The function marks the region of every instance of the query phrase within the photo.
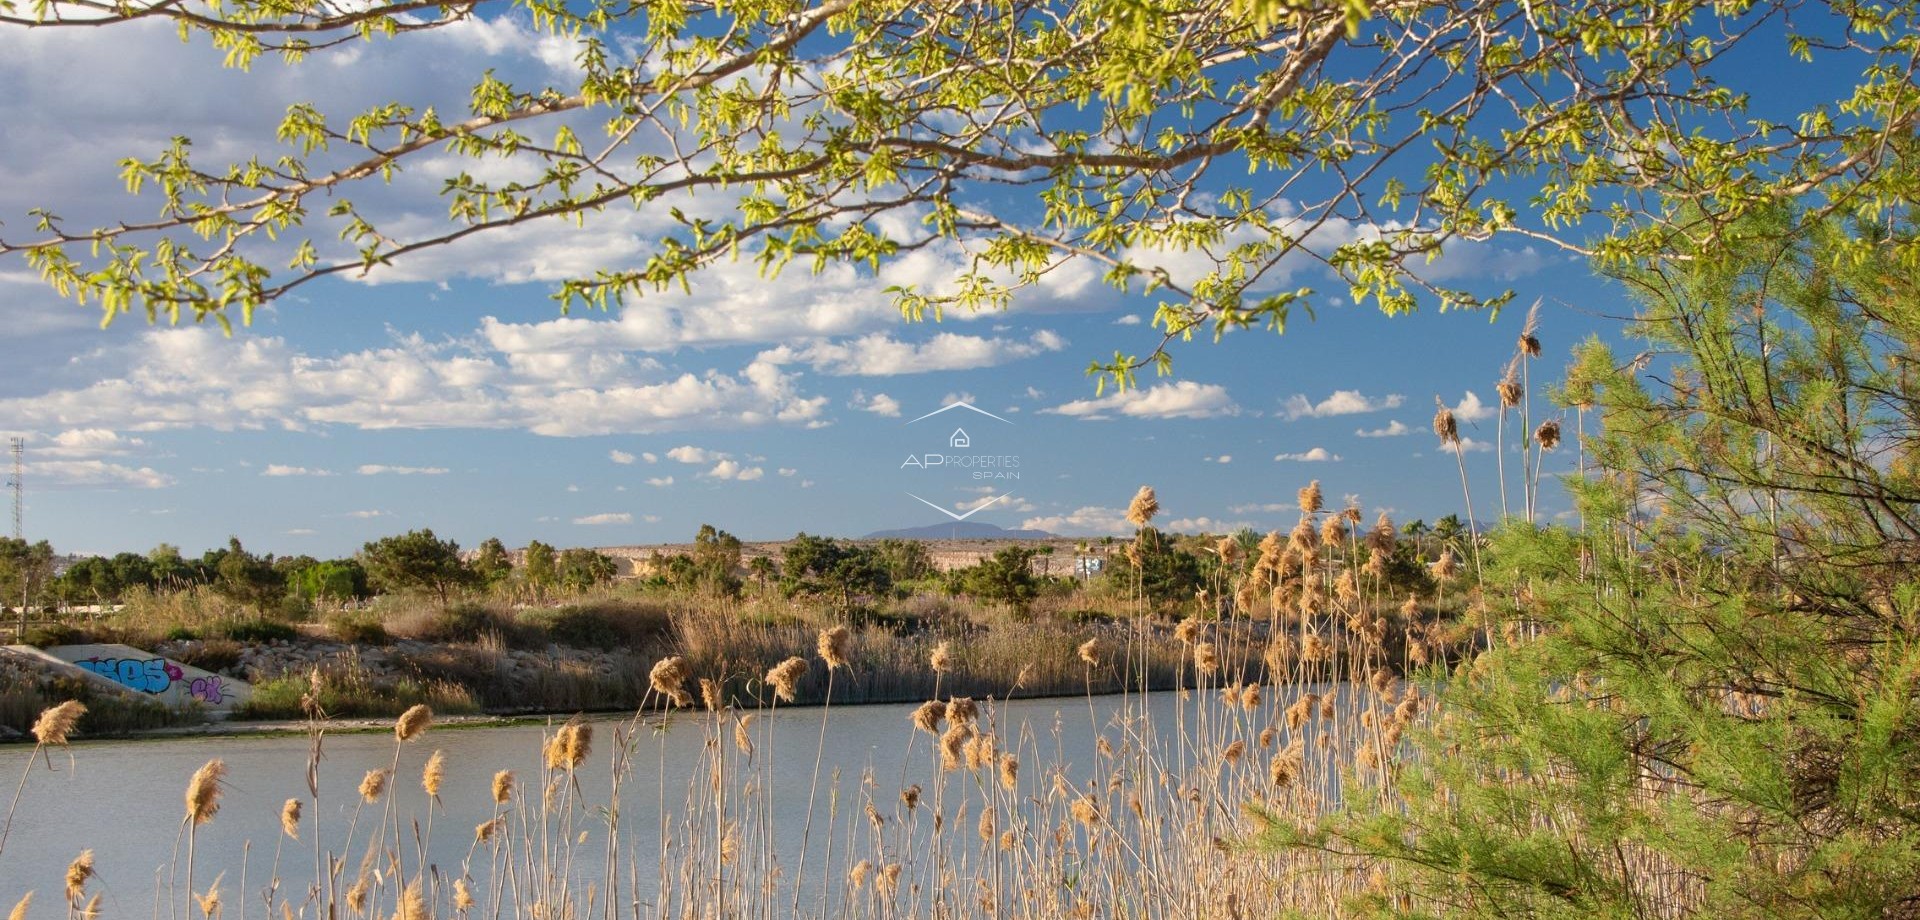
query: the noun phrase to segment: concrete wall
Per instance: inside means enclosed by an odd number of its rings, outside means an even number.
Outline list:
[[[230,710],[248,697],[252,688],[245,682],[190,666],[130,646],[115,644],[48,646],[43,652],[145,696],[170,705],[200,704],[215,712]]]

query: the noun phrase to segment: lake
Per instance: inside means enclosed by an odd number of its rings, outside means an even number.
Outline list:
[[[949,820],[967,820],[966,838],[973,839],[972,814],[1002,806],[1013,823],[1022,802],[1037,803],[1065,784],[1097,794],[1121,775],[1111,752],[1150,749],[1161,782],[1210,772],[1220,746],[1237,737],[1249,747],[1289,701],[1268,698],[1256,712],[1221,704],[1212,694],[1195,691],[1183,701],[1175,694],[1011,701],[983,709],[982,721],[1024,764],[1018,789],[997,790],[990,768],[984,782],[961,770],[941,776],[936,738],[912,728],[910,705],[836,707],[829,713],[821,749],[822,709],[761,711],[750,727],[754,756],[732,750],[732,729],[702,730],[710,715],[692,712],[642,726],[631,741],[632,765],[621,795],[619,865],[641,916],[667,912],[691,885],[660,869],[679,860],[662,852],[662,839],[684,848],[718,825],[697,813],[753,800],[740,814],[750,854],[736,868],[793,897],[801,913],[827,913],[848,867],[847,853],[872,832],[875,852],[905,861],[932,844],[932,820],[918,820],[946,789]],[[280,892],[298,902],[314,873],[314,816],[304,780],[310,745],[307,737],[228,737],[80,743],[35,764],[0,862],[0,908],[30,889],[39,891],[36,913],[57,913],[65,867],[82,849],[93,849],[107,916],[150,916],[183,861],[184,791],[190,775],[210,758],[223,758],[228,770],[217,816],[198,831],[195,886],[221,875],[228,916],[261,915],[278,848]],[[435,729],[404,746],[393,793],[398,810],[420,824],[427,864],[455,876],[473,849],[474,827],[497,814],[489,789],[497,770],[514,770],[525,796],[537,797],[544,725]],[[605,819],[616,730],[631,723],[621,717],[594,718],[593,751],[576,776],[574,817],[564,833],[580,843],[564,870],[576,891],[605,883]],[[355,789],[367,771],[390,766],[396,746],[391,732],[327,735],[320,770],[319,827],[328,846],[338,848],[362,806]],[[420,782],[421,765],[434,750],[445,752],[445,774],[438,808],[430,808]],[[380,804],[360,815],[341,889],[352,882],[369,832],[380,821]],[[279,829],[281,804],[292,796],[307,804],[299,843],[285,840]],[[17,783],[31,748],[0,748],[0,778]],[[818,775],[803,884],[772,881],[798,874],[810,787]],[[901,807],[899,791],[918,783],[928,798],[919,813]],[[522,825],[519,846],[552,845],[550,830]],[[1252,786],[1244,776],[1213,792],[1226,806]],[[404,832],[402,873],[418,871],[414,831]],[[870,800],[886,818],[870,832],[861,811]],[[717,760],[738,772],[722,782],[710,778]],[[488,861],[484,849],[472,858],[477,878]],[[1264,758],[1252,756],[1251,774],[1264,776]],[[985,855],[956,864],[984,866]]]

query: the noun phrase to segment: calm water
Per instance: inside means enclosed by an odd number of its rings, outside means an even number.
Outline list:
[[[218,816],[200,830],[197,887],[223,872],[229,917],[242,902],[256,916],[278,843],[280,806],[289,796],[307,800],[304,778],[310,742],[304,737],[222,737],[79,744],[52,757],[54,772],[36,762],[0,863],[0,908],[36,889],[38,906],[57,913],[65,867],[81,849],[93,848],[109,916],[148,916],[166,876],[181,832],[184,790],[190,775],[210,758],[223,758],[229,770]],[[494,814],[488,788],[495,770],[508,769],[525,779],[539,776],[542,726],[434,730],[405,747],[396,787],[402,812],[425,820],[419,767],[433,750],[445,751],[446,772],[428,860],[453,874],[467,853],[474,826]],[[865,775],[874,777],[874,800],[889,803],[907,783],[933,784],[938,760],[926,734],[913,739],[908,704],[835,708],[829,717],[813,845],[819,848],[835,783],[842,797],[842,824],[859,807],[846,805]],[[667,811],[676,814],[686,800],[687,778],[701,754],[703,735],[690,717],[678,717],[664,733],[643,728],[633,743],[635,768],[623,794],[622,845],[634,847],[644,876],[660,846],[660,776],[666,777]],[[994,709],[1003,749],[1017,745],[1025,764],[1064,763],[1070,775],[1084,774],[1094,757],[1095,723],[1117,742],[1120,734],[1109,727],[1124,703],[1118,696],[1003,702]],[[820,709],[796,709],[760,716],[754,727],[762,758],[771,739],[775,828],[783,864],[797,855],[821,724]],[[335,848],[359,799],[354,791],[366,771],[390,765],[395,742],[388,732],[328,736],[321,768],[321,830]],[[626,720],[609,718],[595,722],[594,751],[578,777],[589,807],[606,802],[614,729]],[[302,844],[289,846],[279,865],[283,892],[301,892],[312,873],[311,812],[302,821]],[[1179,756],[1173,735],[1179,700],[1163,692],[1146,703],[1172,760]],[[10,787],[27,767],[28,747],[0,748],[0,782]],[[1219,708],[1197,693],[1185,703],[1186,718]],[[601,825],[582,819],[591,841],[582,854],[601,852]],[[356,861],[373,815],[370,811],[353,846]]]

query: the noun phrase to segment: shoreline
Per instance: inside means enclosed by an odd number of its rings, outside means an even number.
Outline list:
[[[307,720],[216,720],[197,724],[134,730],[129,732],[71,738],[70,746],[201,737],[302,737],[310,731]],[[635,714],[627,709],[596,709],[590,710],[434,715],[432,725],[435,730],[502,728],[542,724],[558,724],[578,715],[594,721]],[[393,717],[350,717],[324,720],[319,727],[327,734],[369,734],[393,731]],[[1139,691],[1130,689],[1087,693],[1022,695],[991,699],[997,703],[1111,697]],[[925,701],[916,699],[833,702],[832,708],[856,708],[914,705]],[[34,747],[31,736],[0,739],[0,750]],[[780,710],[822,708],[821,702],[781,703]],[[776,707],[733,708],[742,713],[764,713]],[[1185,688],[1166,687],[1150,687],[1148,693],[1161,693]],[[650,717],[666,714],[669,710],[651,709],[644,714]],[[705,709],[693,708],[673,712],[703,714]]]

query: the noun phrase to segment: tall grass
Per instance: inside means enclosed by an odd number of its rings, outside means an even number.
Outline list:
[[[680,646],[648,664],[632,715],[610,725],[573,721],[544,733],[536,775],[498,775],[484,788],[441,788],[442,756],[407,756],[430,732],[418,703],[399,718],[392,757],[372,764],[358,792],[319,782],[330,679],[321,669],[269,690],[313,719],[306,788],[277,815],[286,837],[311,846],[314,871],[304,888],[281,879],[279,843],[270,880],[225,902],[222,915],[314,918],[1091,917],[1253,917],[1295,912],[1336,917],[1341,898],[1366,890],[1367,874],[1340,857],[1306,850],[1270,853],[1238,845],[1275,821],[1310,823],[1354,795],[1390,802],[1401,734],[1422,715],[1426,700],[1396,675],[1412,661],[1434,658],[1439,641],[1417,601],[1404,612],[1384,591],[1373,548],[1350,529],[1357,512],[1323,513],[1314,502],[1291,542],[1275,534],[1225,588],[1248,601],[1225,615],[1160,624],[1143,615],[1102,627],[1040,622],[936,641],[879,630],[676,617],[670,634]],[[836,712],[850,703],[905,698],[928,701],[899,727],[899,743],[930,779],[826,768]],[[1065,688],[1087,696],[1087,748],[1068,746],[1063,728],[1035,728],[1007,717],[1007,699]],[[433,820],[441,796],[486,797],[495,804],[456,867],[428,861],[435,834],[470,833]],[[775,746],[775,720],[756,713],[807,698],[821,702],[819,735],[808,751]],[[692,769],[669,771],[664,736],[692,731],[701,739]],[[185,893],[194,895],[198,819],[190,792]],[[806,795],[790,781],[792,761],[814,759]],[[657,822],[658,847],[642,853],[635,822]],[[607,765],[605,781],[582,780],[590,756]],[[1103,718],[1095,693],[1127,691]],[[353,801],[344,827],[319,824]],[[406,792],[416,768],[426,795]]]

